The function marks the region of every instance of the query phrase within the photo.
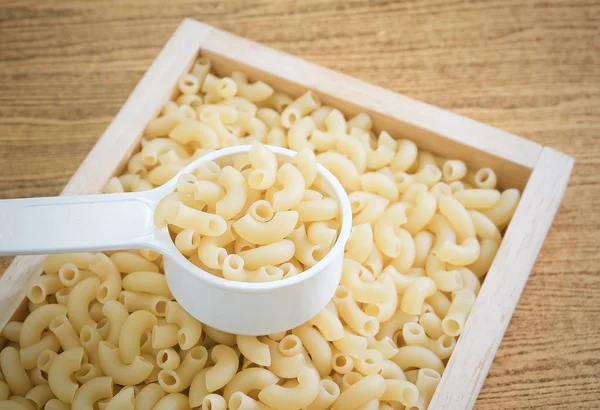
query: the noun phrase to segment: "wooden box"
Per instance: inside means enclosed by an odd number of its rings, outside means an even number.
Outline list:
[[[143,129],[149,120],[156,116],[161,106],[173,95],[178,77],[188,71],[199,52],[209,57],[218,74],[223,75],[235,70],[246,72],[253,80],[261,80],[296,97],[308,89],[316,91],[324,103],[336,107],[349,116],[362,112],[370,113],[376,128],[386,130],[396,137],[410,138],[422,148],[437,154],[462,159],[473,167],[489,166],[495,170],[503,187],[515,187],[523,190],[522,198],[476,301],[475,305],[430,405],[430,409],[465,409],[473,406],[565,191],[574,159],[568,156],[511,134],[316,65],[187,18],[181,24],[139,83],[120,111],[64,189],[62,195],[96,194],[111,177],[120,174],[129,157],[138,149]],[[40,274],[43,256],[16,257],[0,280],[0,330],[12,318],[21,317],[26,308],[24,298],[29,281]]]

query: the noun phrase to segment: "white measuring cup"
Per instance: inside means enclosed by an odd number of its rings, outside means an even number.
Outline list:
[[[175,190],[179,175],[193,171],[203,162],[221,159],[249,151],[250,144],[222,149],[206,155],[190,163],[176,176],[160,187],[144,192],[0,200],[0,255],[38,254],[147,248],[159,252],[164,256],[164,271],[168,285],[175,298],[186,311],[203,323],[226,332],[245,335],[264,335],[288,330],[305,322],[321,311],[333,296],[340,280],[345,246],[350,233],[352,213],[348,197],[338,180],[323,166],[318,165],[318,172],[328,184],[329,194],[338,202],[341,213],[341,226],[338,238],[330,252],[313,267],[293,277],[265,283],[249,283],[233,281],[215,276],[197,267],[186,259],[175,246],[166,227],[159,228],[154,224],[153,217],[156,206],[161,199]],[[297,152],[273,146],[266,146],[279,157],[293,157]]]

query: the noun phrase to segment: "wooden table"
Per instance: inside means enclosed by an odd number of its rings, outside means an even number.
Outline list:
[[[204,1],[192,0],[164,1],[3,0],[0,6],[0,198],[53,195],[61,190],[183,17],[188,16],[379,85],[471,117],[557,149],[575,157],[577,161],[567,195],[517,309],[477,403],[477,408],[600,408],[600,270],[600,114],[600,3],[572,0],[525,1],[521,0],[321,1]],[[0,272],[9,264],[4,258]]]

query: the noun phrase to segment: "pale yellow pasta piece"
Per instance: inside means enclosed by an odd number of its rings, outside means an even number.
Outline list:
[[[246,241],[260,245],[264,245],[283,240],[287,236],[292,232],[298,221],[298,213],[295,211],[281,211],[274,214],[272,219],[266,222],[262,222],[258,221],[249,214],[246,215],[233,223],[233,228],[238,235]]]
[[[462,179],[466,176],[467,170],[466,164],[460,160],[449,160],[444,162],[442,166],[442,170],[443,176],[444,181],[449,182],[457,181]]]
[[[183,121],[172,129],[169,134],[169,138],[181,144],[187,144],[193,142],[197,143],[204,148],[220,149],[220,139],[212,128],[208,125],[202,122],[188,119]]]
[[[278,164],[274,153],[261,144],[257,143],[253,143],[251,148],[248,153],[248,157],[252,166],[252,170],[249,175],[248,180],[248,184],[252,189],[265,190],[272,186],[275,182]]]
[[[431,279],[427,277],[419,277],[408,286],[404,292],[400,308],[403,312],[414,315],[421,314],[422,307],[425,299],[433,295],[437,289],[436,283]]]
[[[52,361],[48,373],[48,382],[52,391],[57,398],[66,403],[74,403],[74,397],[79,386],[71,380],[71,375],[82,367],[84,355],[84,349],[80,347],[65,351]]]
[[[165,315],[166,307],[169,299],[165,297],[146,293],[141,293],[126,291],[122,291],[119,297],[119,302],[125,307],[128,312],[133,312],[139,310],[148,310],[158,317],[164,317]]]
[[[71,406],[57,399],[54,398],[49,400],[46,404],[44,408],[44,410],[71,410]]]
[[[30,301],[34,303],[40,303],[45,300],[47,296],[55,294],[59,290],[63,287],[63,285],[60,280],[57,274],[45,274],[47,275],[42,275],[36,279],[27,292],[27,296]]]
[[[49,255],[44,261],[42,266],[44,271],[48,274],[57,273],[62,266],[67,263],[72,263],[80,269],[89,269],[89,265],[92,258],[94,254],[90,252],[85,252],[81,253],[77,253],[55,254]]]
[[[135,410],[152,410],[157,403],[164,397],[166,393],[164,391],[159,385],[155,383],[151,383],[144,386],[139,393],[135,396]]]
[[[180,365],[181,359],[177,352],[174,349],[168,348],[164,349],[161,349],[158,353],[156,357],[156,361],[158,366],[162,369],[170,370],[174,370]]]
[[[207,361],[208,356],[207,349],[202,346],[196,346],[188,351],[178,367],[174,370],[164,369],[158,373],[158,384],[168,393],[178,393],[184,390],[190,386],[194,377],[203,369]]]
[[[149,293],[173,299],[173,296],[168,287],[164,275],[159,273],[146,271],[137,271],[129,274],[123,278],[122,285],[124,290]]]
[[[366,376],[379,373],[382,367],[383,359],[382,353],[375,349],[367,349],[363,355],[359,359],[354,361],[354,366],[357,371]]]
[[[387,360],[397,354],[398,348],[390,337],[384,337],[380,340],[378,340],[374,337],[367,338],[368,342],[368,348],[377,350],[381,353],[383,360]]]
[[[218,236],[226,232],[227,226],[225,219],[221,214],[217,215],[201,211],[188,206],[181,202],[171,202],[166,209],[166,221],[170,224],[177,226],[183,229],[191,229],[203,235],[212,236]],[[224,198],[217,203],[217,211]],[[245,196],[242,200],[245,202]]]
[[[366,404],[370,401],[378,398],[382,396],[385,390],[386,386],[384,379],[379,375],[375,374],[362,378],[342,392],[333,404],[332,409],[355,409]]]
[[[48,350],[55,352],[58,352],[61,346],[59,341],[53,333],[49,332],[43,332],[41,340],[30,346],[21,348],[19,352],[23,367],[27,370],[37,366],[37,359],[41,352]]]
[[[106,255],[102,253],[97,253],[90,262],[90,270],[96,274],[102,281],[98,288],[96,296],[99,302],[104,303],[109,300],[117,300],[122,289],[121,276],[114,262]]]
[[[412,167],[416,160],[418,151],[416,144],[409,140],[403,139],[397,141],[397,150],[395,155],[390,164],[390,168],[394,173],[399,172],[403,172],[408,170]]]
[[[340,388],[336,383],[329,379],[321,379],[319,383],[319,390],[317,396],[313,402],[304,409],[309,410],[324,410],[328,409],[337,398],[340,393]]]
[[[469,265],[475,262],[480,257],[481,250],[479,241],[475,238],[471,237],[464,240],[460,245],[447,242],[443,244],[441,248],[435,253],[440,260],[453,265],[462,266]]]
[[[404,325],[402,332],[403,339],[407,346],[419,346],[427,348],[436,354],[439,358],[443,360],[449,357],[452,353],[456,344],[456,340],[449,335],[443,334],[436,339],[432,339],[427,336],[423,327],[417,323],[408,323]]]
[[[408,380],[403,370],[394,362],[391,360],[387,359],[383,361],[380,373],[379,374],[386,380],[390,379],[399,380]]]
[[[203,264],[212,269],[221,269],[224,262],[224,260],[227,255],[227,251],[222,247],[218,246],[216,238],[208,236],[204,236],[200,240],[197,251],[197,255],[199,259]]]
[[[187,350],[194,346],[199,341],[202,334],[202,324],[189,314],[176,302],[169,302],[166,307],[166,314],[165,316],[167,323],[176,325],[180,328],[177,333],[177,338],[180,348],[184,350]]]
[[[202,92],[207,93],[213,93],[217,95],[222,99],[227,99],[232,97],[236,94],[238,89],[236,82],[232,79],[228,77],[219,78],[208,72],[205,77],[201,88]]]
[[[51,390],[49,386],[44,384],[33,387],[25,396],[25,399],[32,401],[35,405],[37,409],[42,409],[49,400],[55,397]]]
[[[28,376],[28,375],[21,362],[18,350],[10,346],[6,346],[0,352],[0,369],[11,392],[15,395],[24,396],[27,392],[31,390],[33,386]]]
[[[158,266],[152,262],[137,253],[125,251],[120,251],[112,254],[110,258],[116,266],[119,272],[128,274],[139,271],[159,272]]]
[[[216,203],[216,213],[226,220],[231,219],[241,211],[245,204],[248,196],[248,189],[246,181],[242,174],[234,168],[230,166],[227,166],[222,169],[217,181],[225,188],[225,196]],[[225,231],[224,230],[218,234],[220,235]]]
[[[397,309],[398,303],[398,294],[393,279],[388,274],[381,274],[377,279],[377,283],[381,284],[384,291],[383,302],[368,304],[364,309],[365,313],[376,318],[380,322],[384,322],[390,319],[394,314]]]
[[[461,276],[458,270],[447,270],[444,262],[440,259],[432,254],[427,257],[426,270],[427,275],[434,280],[438,289],[445,292],[452,292],[463,288],[464,284]]]
[[[367,349],[368,345],[368,341],[366,337],[358,335],[351,330],[347,327],[344,327],[344,333],[343,337],[338,339],[333,342],[334,347],[342,353],[346,354],[353,358],[361,358]],[[335,362],[335,354],[334,356],[334,364]]]
[[[95,275],[93,273],[87,270],[81,270],[75,265],[71,263],[67,263],[60,267],[58,274],[59,279],[63,285],[69,288],[73,287],[83,280]],[[56,293],[58,293],[62,290],[60,290]]]
[[[450,306],[451,302],[442,292],[436,291],[434,294],[426,299],[427,304],[433,307],[434,310],[437,315],[442,318],[446,316],[447,313]]]
[[[344,375],[348,374],[352,372],[354,368],[354,360],[349,354],[337,351],[336,350],[332,357],[332,368],[335,373],[339,374]]]
[[[379,330],[379,323],[376,319],[365,314],[358,306],[352,296],[352,291],[348,288],[344,286],[339,286],[334,296],[333,300],[340,315],[351,328],[356,332],[364,336],[374,336]]]
[[[47,378],[47,373],[42,372],[39,368],[36,367],[26,372],[33,386],[39,385],[42,384],[46,384],[48,383]]]
[[[364,303],[379,303],[384,302],[387,294],[381,282],[365,282],[360,279],[360,274],[363,268],[361,264],[349,258],[345,258],[343,263],[342,274],[340,284],[348,287],[352,292],[352,296],[357,302]]]
[[[367,168],[367,153],[358,138],[350,135],[343,135],[339,137],[338,136],[335,148],[338,151],[350,160],[354,166],[358,174],[363,174]]]
[[[385,390],[380,399],[384,401],[400,402],[403,406],[410,406],[416,404],[419,398],[419,391],[415,385],[406,380],[390,379],[385,381]]]
[[[63,349],[63,350],[67,350],[79,347],[81,347],[78,335],[71,323],[67,317],[63,315],[58,316],[54,317],[48,326],[49,330],[54,333]]]
[[[332,351],[330,346],[321,333],[313,327],[307,324],[292,329],[292,334],[296,335],[300,340],[302,344],[309,354],[313,364],[322,378],[330,374],[332,367]]]
[[[99,367],[89,363],[84,363],[74,374],[76,379],[79,383],[83,384],[95,378],[102,376],[103,374],[102,370]]]
[[[438,356],[430,350],[420,346],[401,346],[399,350],[398,354],[391,359],[404,370],[411,368],[430,368],[440,373],[442,373],[444,369],[444,364]]]
[[[245,394],[241,392],[235,392],[231,397],[229,401],[229,406],[230,410],[272,410],[271,408],[257,401]]]
[[[276,384],[280,379],[267,369],[257,368],[247,368],[235,374],[224,390],[223,396],[228,402],[236,391],[246,394],[254,390],[261,390],[268,386]],[[191,401],[193,406],[195,403]]]
[[[331,151],[317,155],[317,161],[331,172],[339,181],[345,189],[349,192],[355,191],[360,189],[360,175],[353,162],[346,156],[340,153]]]
[[[119,348],[122,359],[127,364],[131,363],[135,358],[141,354],[141,339],[143,334],[150,332],[157,323],[157,317],[150,312],[145,310],[139,310],[130,314],[123,324],[121,330],[119,341]]]
[[[326,308],[310,319],[308,323],[316,327],[327,341],[334,341],[344,337],[344,328],[337,314],[333,312],[330,309]]]
[[[446,217],[456,234],[458,241],[462,241],[468,238],[473,238],[476,236],[473,222],[464,206],[457,200],[451,197],[441,197],[439,201],[439,209],[441,214]]]
[[[272,266],[281,264],[291,259],[294,255],[296,248],[293,241],[284,238],[283,240],[267,245],[257,247],[253,249],[247,250],[239,253],[239,255],[244,261],[244,265],[246,268],[251,270],[258,269],[264,266]]]
[[[281,115],[281,122],[284,127],[289,128],[298,122],[303,117],[309,114],[320,106],[322,105],[317,94],[309,90],[292,102],[286,106]]]
[[[242,354],[248,359],[261,366],[270,366],[271,362],[271,358],[268,345],[260,342],[256,336],[252,336],[236,335],[236,344]]]
[[[469,289],[463,289],[456,292],[453,300],[449,308],[447,313],[442,321],[442,329],[447,335],[454,336],[460,335],[469,314],[475,302],[476,295]]]
[[[408,222],[402,227],[413,235],[422,230],[431,220],[435,214],[437,206],[437,201],[434,196],[427,192],[423,192],[416,196],[416,205],[408,212]]]
[[[496,188],[497,180],[496,174],[492,169],[488,168],[481,168],[476,172],[474,176],[473,181],[476,187],[483,189],[492,189]]]
[[[143,165],[149,167],[157,165],[159,156],[170,150],[174,150],[177,155],[182,158],[189,156],[187,149],[181,144],[169,138],[157,138],[147,142],[142,148],[141,153],[141,161]],[[180,121],[178,118],[177,125]],[[168,132],[173,128],[171,127]],[[174,127],[177,124],[173,124]]]
[[[58,304],[47,304],[36,309],[26,317],[20,329],[19,341],[21,348],[29,347],[40,341],[42,337],[42,334],[49,325],[55,316],[63,316],[67,313],[67,309],[65,306]]]
[[[351,229],[350,236],[346,244],[346,248],[345,257],[352,259],[360,263],[365,262],[369,255],[374,244],[373,230],[369,223],[365,223],[358,225],[354,225]]]
[[[433,187],[437,183],[442,179],[442,173],[438,167],[430,164],[426,164],[425,166],[413,175],[413,183],[420,183],[425,185],[428,189]]]
[[[1,335],[8,340],[14,342],[19,342],[20,336],[20,332],[23,322],[11,321],[6,324],[2,330]]]
[[[359,113],[352,118],[347,122],[348,132],[353,128],[359,128],[367,131],[371,130],[373,124],[371,119],[369,115],[365,113]]]
[[[134,410],[134,387],[125,387],[118,392],[107,404],[105,408],[107,410]]]
[[[117,383],[123,385],[133,385],[138,384],[147,379],[154,369],[154,365],[147,360],[140,356],[136,356],[130,364],[124,363],[120,355],[119,349],[115,346],[105,341],[100,341],[98,348],[98,354],[101,368],[105,374],[109,376]]]
[[[306,367],[297,375],[298,385],[294,387],[283,387],[276,384],[263,388],[259,394],[259,399],[268,406],[283,410],[298,410],[307,406],[317,398],[320,386],[320,380],[317,371],[311,368]]]
[[[309,115],[313,120],[317,129],[321,131],[326,131],[327,129],[325,122],[327,117],[333,110],[333,108],[329,106],[320,106]],[[315,149],[323,151],[328,149],[317,148]],[[345,128],[343,131],[346,132]]]

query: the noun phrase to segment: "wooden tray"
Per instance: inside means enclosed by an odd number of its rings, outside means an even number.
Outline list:
[[[350,117],[362,111],[370,115],[376,128],[386,130],[396,138],[410,138],[422,148],[443,156],[463,159],[468,165],[476,167],[489,166],[496,171],[501,186],[523,189],[522,199],[508,228],[493,264],[484,282],[473,309],[430,405],[430,409],[465,409],[473,406],[565,191],[574,160],[565,154],[469,119],[316,65],[187,18],[181,24],[139,83],[122,108],[64,189],[62,195],[96,194],[111,177],[120,174],[129,158],[138,148],[143,129],[149,120],[156,116],[161,106],[173,95],[178,78],[188,70],[199,53],[209,57],[213,66],[221,76],[235,70],[246,72],[253,80],[261,80],[296,97],[308,89],[316,90],[324,103],[336,107]],[[0,330],[11,319],[22,317],[26,309],[25,295],[29,282],[41,273],[42,256],[16,257],[0,280]]]

